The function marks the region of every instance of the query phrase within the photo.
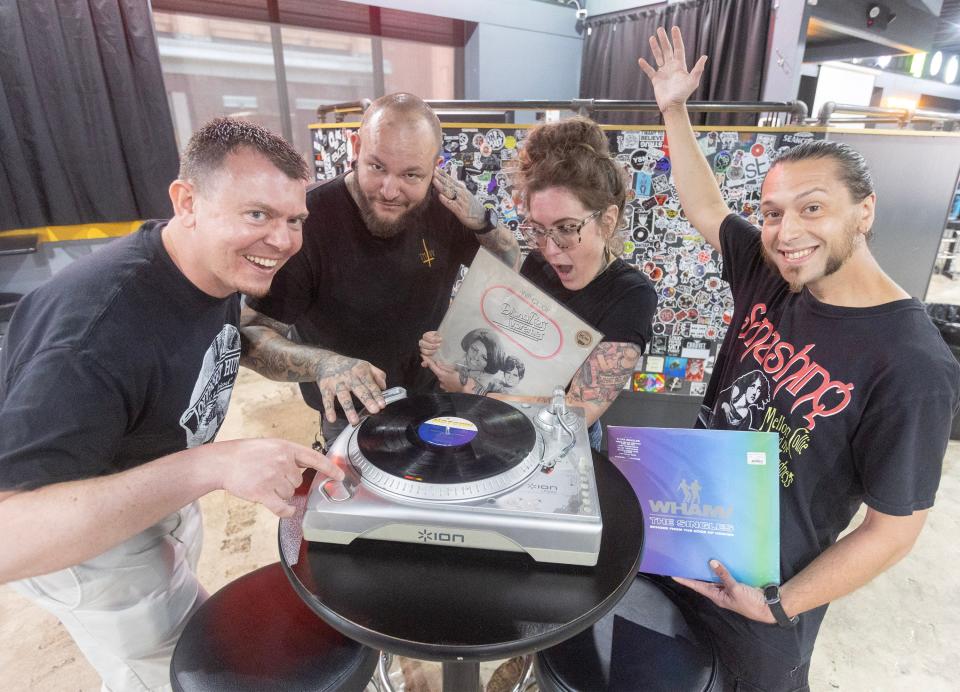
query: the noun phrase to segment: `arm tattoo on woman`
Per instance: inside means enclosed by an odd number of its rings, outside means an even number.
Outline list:
[[[628,377],[632,376],[633,368],[640,356],[640,349],[632,343],[620,342],[601,342],[581,368],[571,385],[570,392],[583,402],[591,401],[610,403],[616,399]]]

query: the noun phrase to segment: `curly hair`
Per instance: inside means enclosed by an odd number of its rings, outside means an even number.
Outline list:
[[[622,254],[623,244],[617,233],[621,223],[627,194],[627,184],[623,167],[610,155],[607,137],[598,125],[588,118],[577,116],[565,120],[539,125],[530,132],[519,155],[519,164],[515,171],[515,180],[526,201],[534,193],[553,187],[560,187],[570,191],[588,210],[603,210],[614,204],[618,210],[617,221],[607,240],[607,249],[617,255]]]

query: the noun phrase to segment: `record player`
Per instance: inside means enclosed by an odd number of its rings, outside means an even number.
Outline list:
[[[380,413],[363,417],[357,426],[348,426],[331,445],[328,454],[347,474],[342,482],[318,476],[311,487],[303,520],[304,539],[346,545],[359,538],[528,553],[535,561],[595,566],[601,541],[602,524],[587,428],[581,409],[567,408],[561,387],[550,404],[513,403],[471,394],[447,393],[407,396],[401,387],[384,392],[388,404]]]

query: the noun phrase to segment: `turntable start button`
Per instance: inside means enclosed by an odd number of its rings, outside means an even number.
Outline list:
[[[331,479],[323,483],[321,487],[323,494],[333,501],[338,502],[350,499],[351,493],[347,486],[341,481]]]

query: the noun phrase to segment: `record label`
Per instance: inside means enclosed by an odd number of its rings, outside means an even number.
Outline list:
[[[477,435],[478,429],[472,422],[463,418],[448,416],[442,416],[429,419],[418,426],[418,433],[421,439],[431,444],[444,447],[453,447],[468,443]]]

